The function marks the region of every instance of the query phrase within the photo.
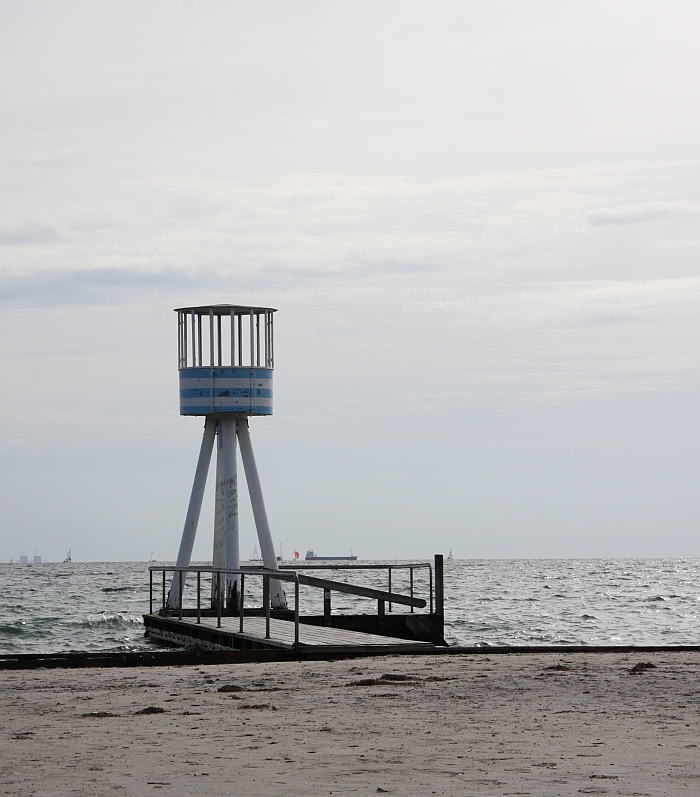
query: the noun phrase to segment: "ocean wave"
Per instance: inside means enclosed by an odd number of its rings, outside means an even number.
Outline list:
[[[27,630],[26,625],[22,620],[14,624],[0,624],[0,636],[4,635],[7,636],[16,636],[25,634]]]
[[[143,625],[143,618],[137,615],[120,613],[112,614],[101,613],[89,615],[85,619],[74,624],[80,627],[89,627],[100,626],[113,627]]]

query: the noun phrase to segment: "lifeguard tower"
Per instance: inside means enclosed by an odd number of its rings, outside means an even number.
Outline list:
[[[176,565],[185,569],[189,566],[198,526],[208,473],[215,441],[217,450],[214,534],[212,567],[235,570],[240,568],[238,508],[237,451],[239,445],[252,507],[264,568],[279,571],[249,431],[249,416],[272,415],[274,355],[273,308],[224,304],[176,308],[178,320],[178,363],[181,416],[204,416],[204,431]],[[239,611],[240,587],[237,574],[228,574],[226,582],[226,607],[232,615]],[[273,609],[287,609],[287,600],[280,581],[272,579],[270,583],[270,601]],[[168,598],[168,608],[177,608],[184,585],[179,584],[180,573],[175,572]],[[219,599],[212,586],[212,609]]]
[[[434,568],[430,562],[369,563],[330,561],[278,566],[251,441],[249,417],[272,414],[274,355],[273,308],[221,304],[178,308],[178,365],[181,415],[205,417],[203,435],[176,565],[149,567],[149,612],[143,616],[147,636],[162,643],[218,651],[282,650],[290,653],[309,646],[328,655],[400,653],[426,649],[426,645],[445,645],[441,555],[436,556]],[[239,548],[237,454],[239,446],[264,565],[241,566]],[[214,444],[217,451],[212,565],[190,565]],[[331,592],[377,602],[377,613],[333,613]],[[300,587],[323,592],[323,613],[301,614]],[[370,571],[377,577],[385,570],[389,588],[350,583],[347,570]],[[246,606],[245,585],[252,581],[262,585],[262,605]],[[393,592],[391,579],[401,573],[408,576],[409,595]],[[161,574],[161,608],[155,608],[154,576]],[[414,571],[422,580],[419,585],[429,599],[414,595]],[[314,572],[319,570],[344,571],[342,581]],[[185,606],[184,589],[188,572],[191,578],[189,606]],[[294,592],[293,607],[288,607],[283,582]],[[202,607],[203,595],[211,588],[211,608]],[[429,604],[429,614],[413,612]],[[169,591],[166,587],[167,573],[173,573]],[[404,612],[393,611],[392,606],[404,607]]]

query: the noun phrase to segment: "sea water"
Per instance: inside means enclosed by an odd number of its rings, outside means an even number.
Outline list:
[[[445,637],[451,645],[617,645],[700,645],[700,559],[587,559],[581,560],[445,560]],[[0,654],[154,649],[155,645],[144,637],[143,615],[150,607],[148,563],[75,563],[0,565]],[[387,572],[375,570],[338,570],[317,575],[387,590]],[[376,612],[375,601],[333,592],[334,612]],[[323,591],[303,586],[300,596],[300,613],[322,613]],[[414,571],[414,595],[429,599],[428,570]],[[259,578],[246,578],[246,605],[261,605]],[[391,590],[407,594],[409,590],[408,570],[394,570]],[[196,579],[191,577],[185,590],[185,606],[196,606]],[[162,603],[162,575],[154,574],[154,609]],[[203,578],[202,603],[209,594],[209,584]],[[407,611],[406,607],[392,606],[393,611]]]

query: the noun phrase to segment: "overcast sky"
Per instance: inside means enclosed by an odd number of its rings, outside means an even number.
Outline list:
[[[176,556],[201,437],[202,420],[178,415],[176,305],[221,302],[275,306],[277,312],[274,416],[250,421],[274,539],[284,549],[375,558],[423,557],[452,549],[455,557],[700,556],[700,101],[700,8],[697,3],[600,2],[36,3],[0,2],[0,493],[0,561],[36,550],[47,559],[62,559],[69,545],[78,560],[170,559]],[[211,558],[212,494],[208,494],[195,550],[197,559]],[[251,555],[255,535],[246,495],[242,495],[241,555]]]

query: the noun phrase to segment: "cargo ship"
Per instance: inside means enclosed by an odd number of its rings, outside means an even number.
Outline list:
[[[354,555],[344,556],[317,556],[312,549],[306,551],[305,561],[356,561],[358,557]]]

